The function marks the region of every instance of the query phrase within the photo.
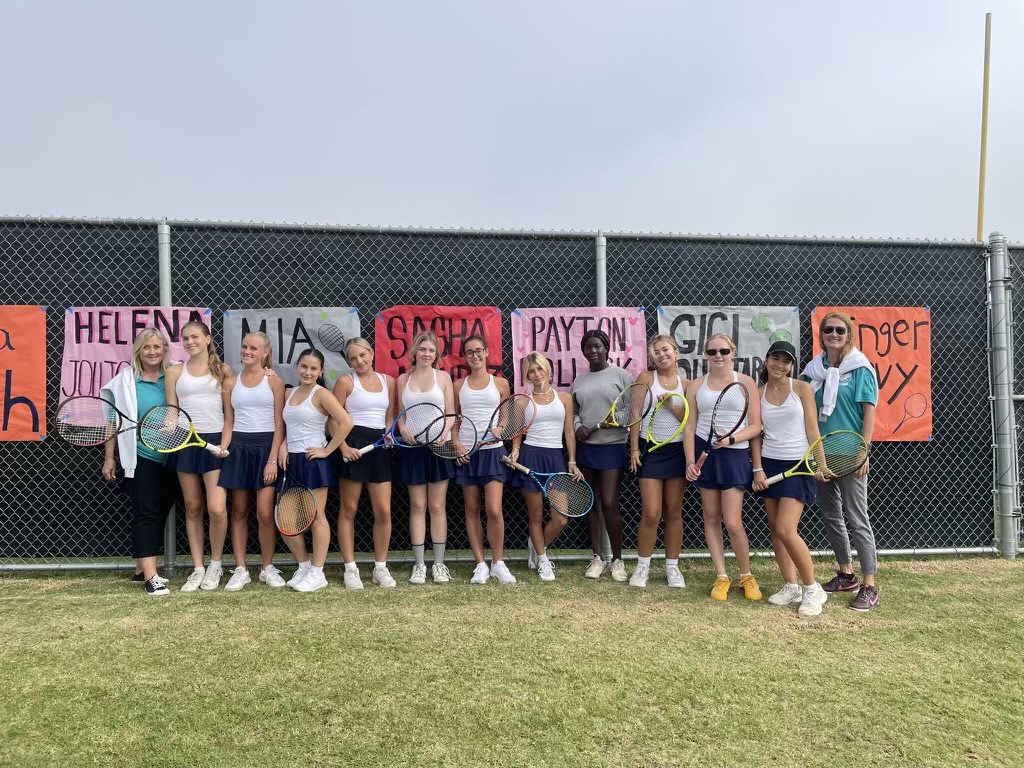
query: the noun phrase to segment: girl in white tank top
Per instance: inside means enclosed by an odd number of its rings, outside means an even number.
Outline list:
[[[187,448],[169,460],[178,472],[185,508],[189,547],[194,569],[181,591],[194,591],[200,588],[211,590],[218,588],[223,574],[222,560],[228,525],[225,490],[218,485],[221,462],[207,463],[211,454],[203,448]],[[226,452],[230,448],[232,429],[230,402],[225,403],[224,391],[232,372],[217,355],[209,328],[203,322],[191,321],[182,327],[180,340],[189,360],[169,368],[165,377],[166,397],[168,404],[180,406],[190,415],[199,433],[222,432],[219,443]],[[204,567],[204,537],[202,523],[204,508],[209,516],[209,530],[211,557],[209,568]]]
[[[391,500],[392,470],[390,451],[375,451],[362,457],[358,450],[379,438],[395,417],[395,381],[389,376],[375,372],[373,366],[374,354],[371,346],[363,337],[349,339],[345,346],[345,357],[352,369],[351,374],[339,376],[334,388],[335,397],[349,413],[355,425],[349,437],[341,446],[342,461],[339,465],[339,484],[340,509],[337,525],[338,542],[344,563],[344,584],[347,589],[361,589],[363,585],[355,558],[355,518],[365,485],[373,513],[374,566],[371,581],[382,587],[395,587],[396,583],[387,566],[392,526]]]
[[[805,505],[815,500],[815,479],[795,475],[769,487],[766,482],[769,475],[786,471],[805,454],[810,444],[820,436],[813,390],[808,383],[790,378],[797,363],[795,347],[786,342],[776,342],[769,349],[761,374],[762,391],[760,397],[764,427],[763,438],[752,439],[753,488],[762,498],[770,528],[775,557],[784,581],[783,588],[768,598],[770,603],[781,606],[799,602],[798,614],[808,617],[819,615],[828,596],[816,579],[809,550],[799,533],[798,527]],[[798,574],[803,586],[797,583]]]
[[[498,442],[486,446],[457,462],[456,483],[462,486],[467,534],[476,564],[470,580],[470,584],[485,584],[491,576],[505,585],[517,581],[503,561],[504,539],[504,522],[502,504],[504,486],[505,466],[500,460],[505,454],[504,443]],[[496,408],[511,394],[507,380],[495,378],[487,369],[488,348],[485,339],[478,335],[472,335],[465,339],[462,346],[463,358],[470,371],[469,375],[456,383],[456,400],[458,412],[474,424],[483,440]],[[490,568],[485,561],[484,534],[481,518],[481,505],[487,517],[487,538],[492,550],[492,558]]]

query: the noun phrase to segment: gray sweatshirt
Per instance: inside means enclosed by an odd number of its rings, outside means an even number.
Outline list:
[[[613,401],[623,389],[634,382],[632,376],[625,370],[612,364],[600,371],[583,373],[574,380],[570,390],[574,403],[574,427],[584,426],[592,432],[591,437],[585,442],[597,445],[622,444],[626,442],[628,430],[622,428],[594,429],[607,415]]]

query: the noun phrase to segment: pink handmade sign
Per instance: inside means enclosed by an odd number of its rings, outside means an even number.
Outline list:
[[[211,315],[210,308],[152,307],[70,307],[65,310],[65,336],[61,375],[60,393],[61,399],[77,395],[98,395],[101,387],[124,367],[130,364],[133,343],[138,333],[148,327],[155,327],[164,332],[171,342],[170,360],[183,362],[187,357],[180,343],[181,328],[190,320],[199,320],[209,326]]]
[[[599,329],[608,335],[610,344],[609,363],[627,369],[634,378],[647,369],[645,309],[641,307],[574,307],[570,308],[525,308],[512,310],[511,317],[515,391],[520,392],[526,388],[519,364],[525,355],[534,351],[542,353],[551,361],[553,369],[553,386],[567,391],[577,375],[590,369],[580,347],[582,337],[589,330]]]

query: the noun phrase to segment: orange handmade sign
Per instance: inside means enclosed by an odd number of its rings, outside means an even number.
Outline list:
[[[932,437],[931,351],[930,344],[931,316],[929,307],[819,307],[812,311],[811,322],[814,354],[819,355],[822,349],[818,329],[822,318],[832,311],[842,312],[852,317],[854,324],[854,344],[874,365],[879,386],[879,395],[873,441],[930,441]]]
[[[16,306],[0,306],[0,441],[38,441],[46,437],[46,307],[37,305]]]

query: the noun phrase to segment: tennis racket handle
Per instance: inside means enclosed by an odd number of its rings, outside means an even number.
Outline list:
[[[708,458],[709,453],[706,449],[698,458],[694,465],[696,472],[700,473],[706,459]]]
[[[786,478],[786,473],[784,472],[775,475],[769,478],[767,478],[766,483],[769,487],[770,486],[774,485]]]
[[[358,449],[360,456],[362,456],[374,450],[378,446],[375,444],[371,444]],[[344,461],[348,461],[347,459]]]
[[[528,475],[532,473],[532,470],[525,466],[515,461],[508,456],[504,456],[500,460],[508,466],[521,472]]]
[[[229,452],[223,450],[219,445],[211,444],[207,443],[205,446],[206,449],[212,453],[221,457],[225,457],[229,455]]]

